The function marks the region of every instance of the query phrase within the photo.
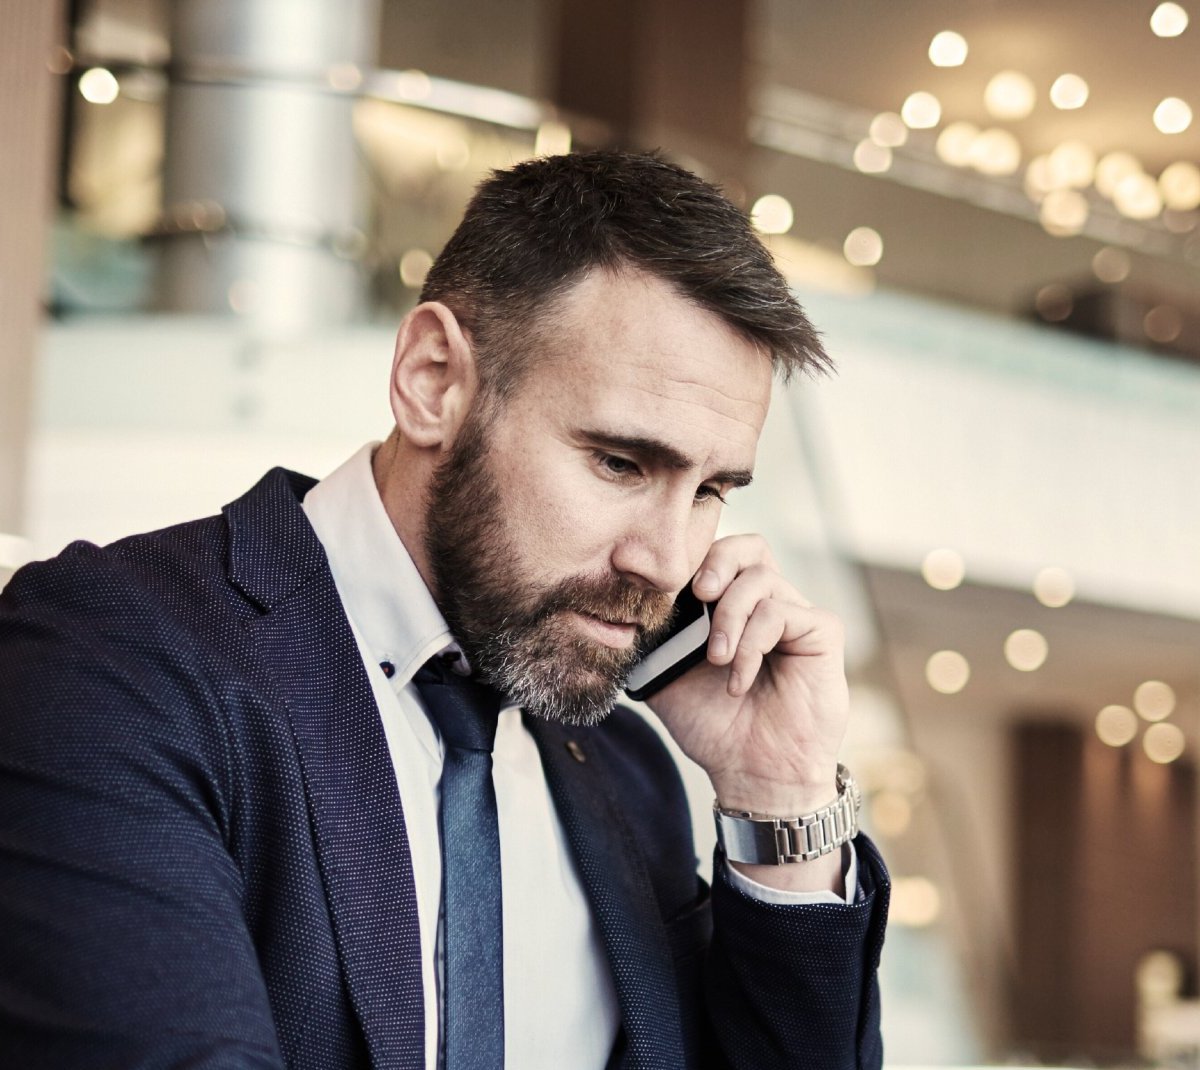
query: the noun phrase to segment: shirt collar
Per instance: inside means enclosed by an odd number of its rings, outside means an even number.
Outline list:
[[[379,443],[368,443],[307,493],[302,506],[325,551],[346,612],[377,659],[394,665],[394,684],[404,686],[428,659],[450,646],[457,650],[452,634],[384,508],[373,477],[371,459]]]

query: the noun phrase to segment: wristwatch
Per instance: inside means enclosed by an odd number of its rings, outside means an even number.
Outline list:
[[[728,860],[750,864],[773,865],[810,861],[830,853],[852,839],[858,833],[858,815],[861,804],[861,791],[847,768],[838,763],[836,780],[839,794],[835,800],[815,811],[795,817],[781,817],[748,811],[723,808],[715,799],[713,806],[718,842]]]

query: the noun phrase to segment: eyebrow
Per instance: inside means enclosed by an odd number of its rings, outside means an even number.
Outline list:
[[[649,460],[669,470],[684,471],[697,467],[694,461],[676,447],[653,437],[621,434],[598,429],[583,429],[578,434],[592,445],[610,450],[629,453]],[[753,481],[753,473],[747,469],[719,470],[707,478],[720,484],[739,488],[748,486]]]

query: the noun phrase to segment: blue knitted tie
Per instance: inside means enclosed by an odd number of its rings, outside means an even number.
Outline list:
[[[445,658],[438,656],[426,663],[413,678],[446,747],[441,785],[442,888],[444,928],[443,1030],[446,1070],[503,1070],[504,1048],[501,866],[497,809],[492,777],[492,752],[502,698],[493,688],[454,672]]]

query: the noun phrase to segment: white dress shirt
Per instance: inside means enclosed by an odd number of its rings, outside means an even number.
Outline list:
[[[439,1058],[441,864],[438,819],[439,791],[443,754],[437,733],[424,711],[412,678],[425,661],[453,643],[452,635],[384,509],[370,469],[375,443],[365,446],[309,492],[302,505],[324,549],[375,695],[396,776],[411,852],[419,921],[428,1070],[436,1070]],[[505,1000],[505,1065],[526,1069],[604,1068],[618,1034],[619,1012],[610,969],[562,828],[549,793],[534,740],[521,723],[519,708],[507,707],[500,715],[493,756],[503,878],[503,953]],[[833,893],[786,893],[762,887],[730,869],[729,878],[747,894],[778,903],[846,902]],[[846,877],[848,891],[856,888],[856,860],[851,850]]]

